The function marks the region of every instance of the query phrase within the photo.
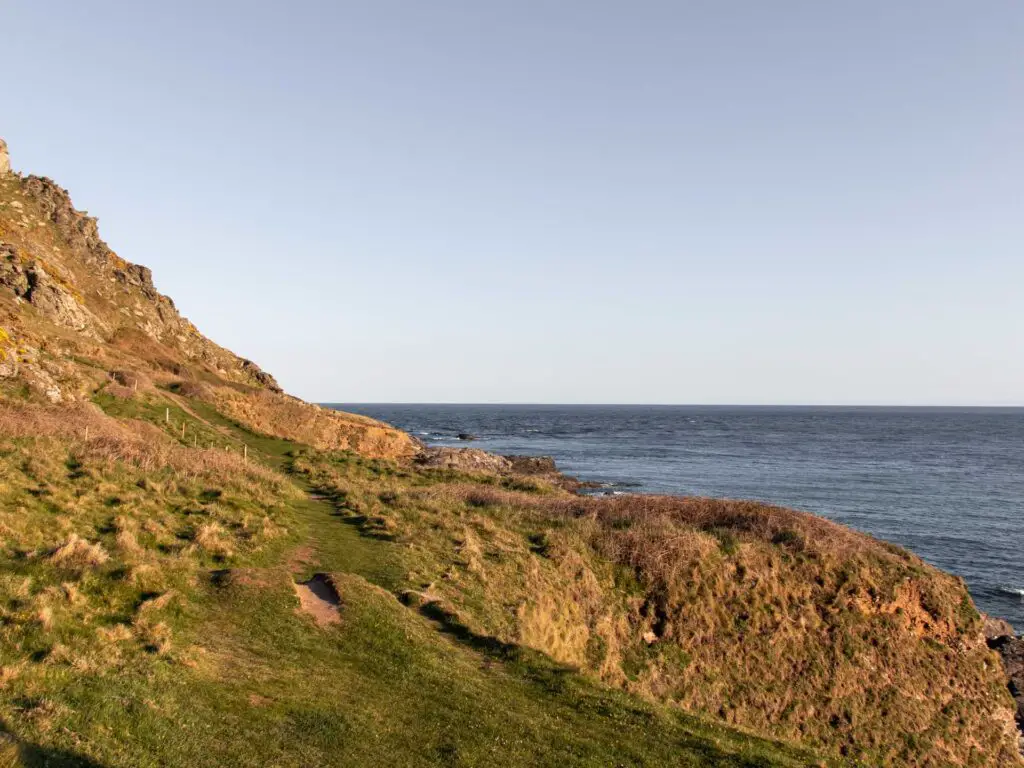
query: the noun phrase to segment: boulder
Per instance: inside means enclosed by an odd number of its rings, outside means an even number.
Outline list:
[[[1012,636],[1015,634],[1013,626],[1003,619],[982,614],[982,618],[983,624],[982,628],[983,634],[986,640],[993,640],[1000,637],[1007,636]]]
[[[7,144],[1,137],[0,139],[0,176],[10,173],[11,169]]]

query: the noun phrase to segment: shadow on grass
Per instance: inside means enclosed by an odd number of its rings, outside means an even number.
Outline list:
[[[444,633],[452,636],[461,642],[489,656],[495,657],[505,661],[518,661],[523,660],[524,649],[517,644],[505,642],[493,637],[476,633],[459,620],[456,614],[446,609],[439,602],[433,601],[419,606],[419,612],[424,616],[439,625],[439,629]]]
[[[0,767],[5,768],[105,768],[102,764],[88,757],[66,750],[30,744],[18,739],[0,722]]]
[[[437,602],[429,602],[418,607],[419,613],[435,623],[441,632],[485,655],[513,667],[518,674],[529,680],[549,694],[560,696],[569,693],[579,670],[575,667],[559,663],[540,652],[514,643],[506,642],[494,637],[477,633],[461,622],[456,615]]]
[[[553,696],[582,716],[614,723],[626,733],[643,734],[650,729],[673,728],[675,744],[690,758],[699,757],[699,765],[720,768],[773,768],[778,762],[760,754],[741,754],[722,746],[721,741],[736,736],[723,724],[706,721],[680,711],[670,713],[667,720],[645,707],[626,700],[615,692],[594,690],[580,675],[578,668],[557,662],[539,651],[477,633],[460,621],[457,615],[436,601],[418,605],[406,604],[434,623],[440,631],[486,656],[497,660],[538,687],[543,694]],[[750,742],[758,742],[760,747],[773,750],[782,746],[750,736]],[[820,765],[816,760],[808,765]]]

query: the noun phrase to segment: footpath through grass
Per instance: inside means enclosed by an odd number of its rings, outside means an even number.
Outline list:
[[[799,766],[818,763],[807,752],[747,735],[603,687],[539,654],[479,637],[399,603],[392,590],[403,580],[402,545],[362,533],[359,519],[332,498],[322,498],[296,473],[290,479],[302,492],[276,493],[279,504],[271,508],[256,480],[180,479],[170,469],[147,473],[102,461],[70,443],[19,441],[0,450],[3,502],[22,516],[26,546],[9,546],[1,564],[5,640],[0,671],[0,714],[9,742],[0,765],[120,766]],[[196,402],[184,401],[173,415],[192,427],[208,437],[248,446],[249,460],[288,471],[299,445],[251,433]],[[315,573],[328,573],[341,598],[341,624],[322,629],[299,610],[292,582]],[[72,533],[92,543],[70,572],[59,559],[61,550],[41,543],[27,555],[29,538],[44,540],[56,519],[62,542]],[[150,421],[174,436],[162,403],[100,403],[110,410]]]

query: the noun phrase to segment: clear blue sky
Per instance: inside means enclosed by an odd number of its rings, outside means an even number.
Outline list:
[[[1018,0],[668,1],[598,1],[146,2],[8,0],[0,5],[4,58],[0,126],[18,170],[49,175],[71,190],[77,205],[100,217],[101,232],[120,256],[153,267],[157,284],[205,334],[272,371],[287,389],[310,400],[349,401],[1024,404],[1024,4]]]

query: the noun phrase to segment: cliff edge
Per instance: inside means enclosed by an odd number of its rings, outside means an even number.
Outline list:
[[[75,208],[67,191],[48,178],[12,173],[6,144],[0,139],[0,396],[59,404],[87,401],[102,391],[180,392],[209,403],[258,432],[303,441],[324,449],[349,449],[376,457],[406,457],[419,451],[418,443],[404,433],[367,418],[319,408],[283,393],[273,376],[254,363],[212,342],[179,313],[172,300],[156,289],[150,269],[121,259],[100,237],[96,219]]]

